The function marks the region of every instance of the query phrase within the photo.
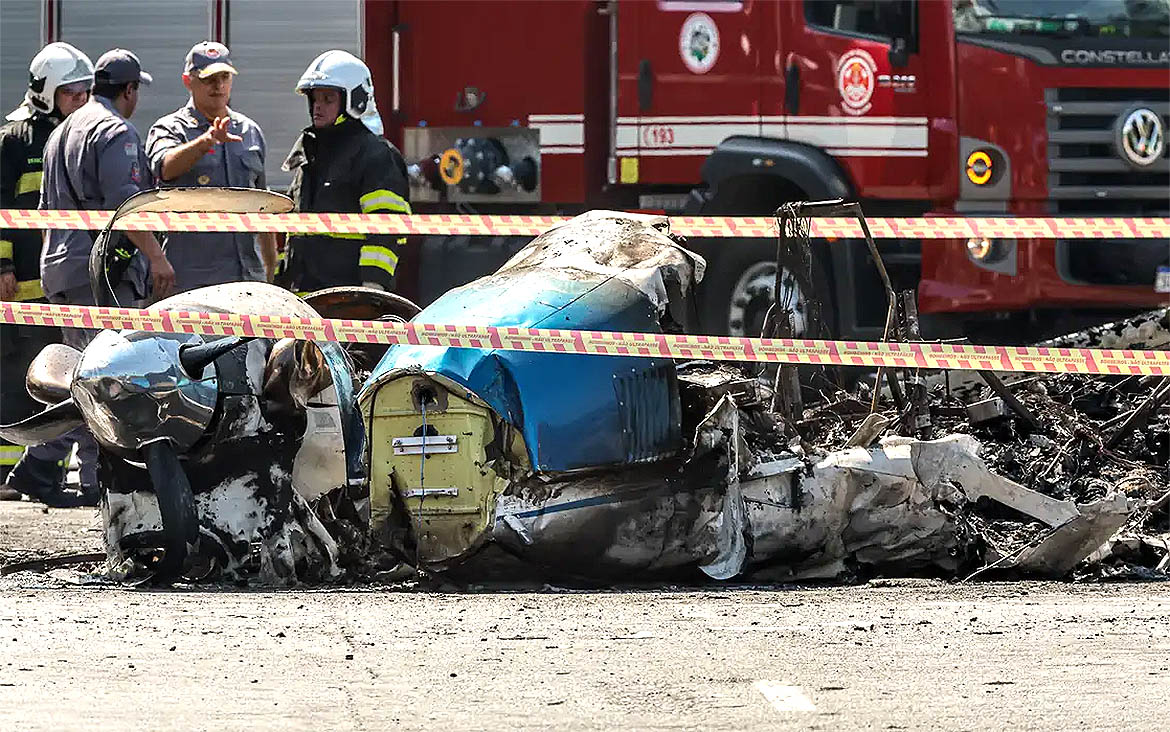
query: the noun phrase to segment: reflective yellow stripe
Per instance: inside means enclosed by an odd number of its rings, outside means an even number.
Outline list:
[[[359,266],[364,267],[375,267],[383,270],[392,275],[394,275],[398,261],[398,256],[389,248],[380,246],[368,245],[361,248]]]
[[[22,195],[30,192],[39,191],[41,187],[42,177],[43,173],[40,171],[22,174],[18,180],[17,185],[16,195]]]
[[[377,211],[385,211],[410,214],[411,210],[410,204],[404,198],[393,192],[385,189],[378,189],[361,196],[359,200],[363,213],[369,213]]]
[[[24,448],[20,446],[10,445],[0,445],[0,465],[15,465],[23,454]]]
[[[18,281],[14,299],[16,301],[23,301],[40,299],[44,297],[44,293],[41,284],[39,280],[29,280],[25,281]]]
[[[0,259],[7,259],[11,260],[13,257],[13,242],[6,240],[0,240]]]
[[[367,239],[366,234],[360,233],[344,233],[322,232],[318,234],[316,233],[313,235],[319,235],[331,238],[339,239],[362,240]]]

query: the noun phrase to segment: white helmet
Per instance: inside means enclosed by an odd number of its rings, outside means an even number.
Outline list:
[[[46,46],[32,59],[29,69],[29,82],[24,103],[7,118],[12,119],[27,118],[33,111],[48,114],[55,110],[55,92],[59,87],[79,82],[94,83],[94,66],[90,59],[82,52],[70,44],[62,42],[55,42]]]
[[[371,72],[362,60],[344,50],[330,50],[320,55],[310,64],[297,83],[296,91],[304,95],[311,88],[336,88],[343,92],[342,106],[345,113],[351,117],[360,120],[373,134],[382,135],[383,125],[375,103]]]

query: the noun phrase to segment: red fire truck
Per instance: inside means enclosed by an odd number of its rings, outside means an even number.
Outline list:
[[[963,215],[1166,215],[1170,207],[1170,166],[1164,136],[1170,104],[1170,0],[309,0],[286,3],[257,0],[163,3],[134,0],[3,0],[0,4],[4,104],[15,105],[27,80],[27,61],[45,41],[67,39],[95,58],[110,47],[132,48],[155,77],[132,120],[143,129],[184,102],[180,61],[189,45],[208,37],[227,43],[239,68],[232,103],[260,123],[268,139],[268,182],[277,188],[288,181],[279,163],[308,117],[292,86],[312,58],[326,48],[346,48],[367,58],[389,135],[414,165],[413,199],[419,211],[571,214],[593,207],[766,216],[787,199],[860,199],[868,216]],[[945,327],[1010,314],[1015,321],[1052,313],[1163,305],[1154,274],[1170,257],[1167,241],[1016,240],[884,241],[883,257],[899,290],[917,287],[920,311]],[[721,239],[689,242],[711,265],[702,288],[701,327],[711,332],[756,333],[774,286],[773,241]],[[884,320],[885,300],[863,244],[842,241],[816,245],[815,293],[837,334],[872,337]],[[403,260],[400,283],[423,302],[502,263],[523,241],[507,237],[424,238]]]
[[[530,2],[501,0],[473,2],[370,2],[365,9],[365,46],[391,133],[412,162],[416,211],[569,213],[596,207],[739,215],[766,215],[787,199],[860,199],[868,215],[1072,215],[1153,216],[1170,211],[1170,163],[1162,135],[1170,114],[1170,11],[1166,0],[650,0]],[[1019,240],[943,242],[883,241],[883,257],[899,288],[918,287],[919,310],[945,326],[972,320],[974,315],[1151,306],[1167,301],[1154,287],[1155,271],[1170,261],[1167,241]],[[702,292],[702,325],[711,332],[757,333],[775,283],[774,241],[723,239],[690,243],[710,261]],[[885,299],[863,243],[839,242],[817,247],[815,286],[837,334],[872,337],[884,321]],[[522,241],[461,237],[425,240],[419,250],[417,295],[424,301],[501,263]]]

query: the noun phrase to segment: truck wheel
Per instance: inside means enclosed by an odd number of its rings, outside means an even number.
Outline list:
[[[418,281],[418,303],[424,307],[451,289],[468,283],[479,277],[493,273],[529,242],[532,237],[509,237],[499,236],[485,237],[460,235],[447,237],[439,236],[426,237],[423,241],[421,247]]]
[[[760,335],[766,314],[774,299],[776,268],[776,246],[774,242],[755,239],[723,239],[718,244],[718,253],[709,255],[707,272],[699,288],[699,318],[702,331],[709,334],[756,337]],[[812,270],[813,293],[803,292],[792,274],[786,272],[782,279],[782,298],[789,297],[796,315],[794,325],[796,336],[813,337],[833,332],[835,328],[832,293],[821,262],[814,255]],[[812,314],[808,310],[808,298],[814,294],[820,299],[820,327],[813,332]]]

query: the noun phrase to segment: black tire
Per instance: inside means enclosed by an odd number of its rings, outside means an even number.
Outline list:
[[[162,525],[162,537],[163,558],[154,566],[155,580],[164,583],[179,577],[183,572],[189,552],[198,543],[199,531],[198,513],[190,484],[175,449],[166,440],[146,444],[142,451],[158,503]]]
[[[748,239],[719,239],[697,243],[696,249],[708,259],[707,271],[697,290],[700,329],[703,334],[759,336],[767,309],[771,304],[775,272],[776,242],[772,240]],[[823,261],[815,253],[812,260],[812,291],[820,301],[820,325],[802,333],[806,337],[827,337],[836,332],[834,296]],[[746,303],[743,297],[734,298],[733,293],[738,289],[742,291],[745,276],[767,286],[766,291],[751,291]],[[753,270],[760,276],[750,277]]]

